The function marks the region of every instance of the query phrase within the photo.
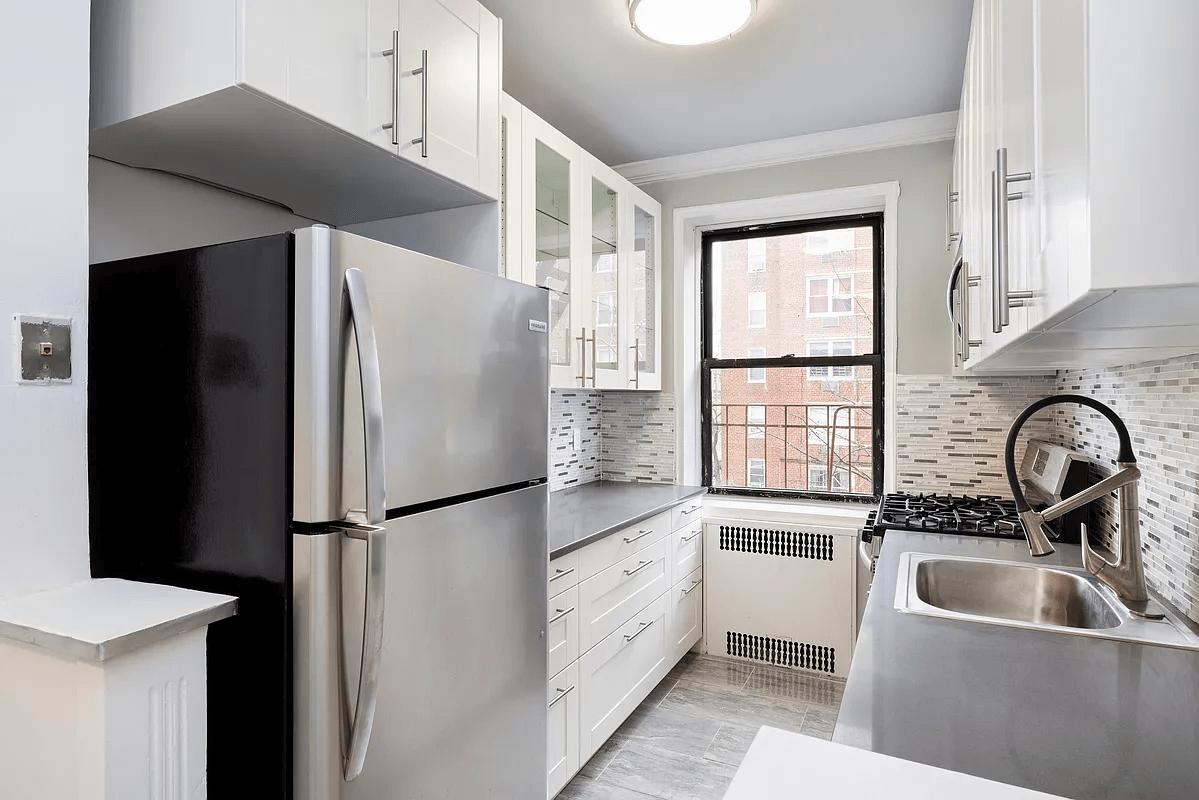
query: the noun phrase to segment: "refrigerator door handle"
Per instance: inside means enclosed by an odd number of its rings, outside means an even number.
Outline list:
[[[381,370],[368,292],[362,272],[357,268],[350,267],[345,272],[345,295],[348,299],[350,317],[354,327],[359,365],[363,409],[366,495],[366,507],[364,519],[356,519],[357,513],[353,512],[346,518],[353,522],[364,522],[368,525],[381,525],[386,519],[386,477],[383,398]]]
[[[357,697],[347,738],[348,746],[344,763],[344,776],[346,781],[353,781],[362,771],[372,730],[377,704],[383,640],[386,587],[386,528],[370,526],[346,526],[341,529],[349,537],[365,541],[367,546],[366,563],[366,591],[361,663]]]

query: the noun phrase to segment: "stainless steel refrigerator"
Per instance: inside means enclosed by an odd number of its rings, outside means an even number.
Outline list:
[[[318,225],[288,234],[92,266],[90,303],[89,468],[93,575],[160,581],[239,595],[239,616],[211,630],[209,642],[209,793],[213,796],[293,797],[302,800],[373,798],[531,799],[545,796],[545,664],[548,392],[547,297],[545,291]]]

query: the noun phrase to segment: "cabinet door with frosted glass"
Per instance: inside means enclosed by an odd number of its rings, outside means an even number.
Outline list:
[[[582,151],[571,141],[525,108],[522,115],[523,152],[521,165],[524,174],[522,200],[524,205],[521,221],[524,232],[522,254],[524,265],[523,282],[545,288],[548,294],[550,385],[555,388],[583,387],[590,377],[584,357],[587,337],[583,330],[587,325],[581,306],[577,239],[581,234],[579,193]]]
[[[626,389],[631,371],[632,352],[626,316],[629,312],[628,287],[631,244],[627,242],[630,225],[625,213],[627,181],[590,155],[584,155],[584,191],[588,196],[588,245],[590,249],[587,278],[586,322],[591,336],[587,351],[589,385],[602,389]]]
[[[630,233],[629,285],[628,340],[629,352],[637,354],[630,362],[626,382],[627,389],[660,390],[662,385],[662,354],[661,331],[662,308],[661,253],[661,205],[636,187],[628,187],[628,222]]]

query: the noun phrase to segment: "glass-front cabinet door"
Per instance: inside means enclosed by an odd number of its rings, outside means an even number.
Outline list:
[[[628,350],[631,356],[626,378],[626,389],[660,390],[662,384],[661,351],[661,205],[644,193],[634,188],[629,191],[629,228],[631,232],[631,255],[629,261],[629,316]]]
[[[550,385],[556,388],[579,387],[591,376],[586,373],[584,321],[580,300],[579,274],[581,253],[575,242],[581,234],[579,193],[582,151],[568,139],[525,108],[521,117],[524,142],[522,165],[524,176],[522,198],[525,205],[521,221],[525,231],[524,282],[548,289],[548,320]]]
[[[590,251],[587,279],[587,323],[591,337],[586,354],[589,366],[588,385],[603,389],[625,389],[630,354],[627,349],[627,310],[628,253],[625,244],[627,227],[623,212],[625,205],[623,187],[628,184],[618,174],[589,155],[584,155],[585,191],[589,192],[588,234]]]

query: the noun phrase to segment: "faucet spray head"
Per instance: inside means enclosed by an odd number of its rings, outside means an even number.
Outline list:
[[[1045,522],[1043,516],[1032,509],[1018,513],[1028,541],[1031,555],[1035,557],[1042,557],[1054,553],[1055,549],[1049,539]]]

